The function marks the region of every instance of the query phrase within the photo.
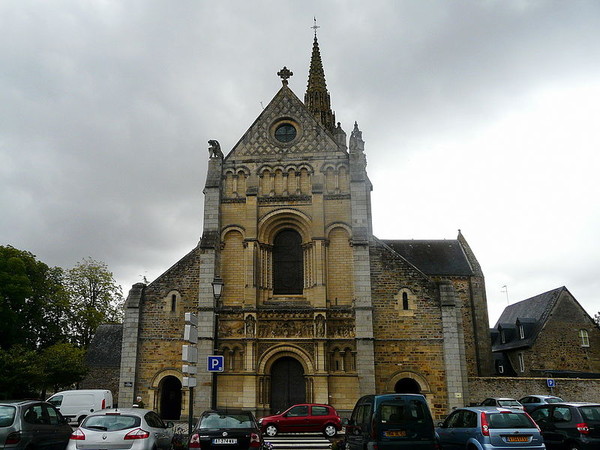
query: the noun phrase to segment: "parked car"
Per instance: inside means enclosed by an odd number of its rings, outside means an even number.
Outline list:
[[[171,449],[173,436],[173,426],[171,422],[165,423],[156,412],[139,408],[120,408],[116,409],[106,409],[89,414],[73,433],[70,438],[67,450],[88,449],[110,449],[125,448],[139,450],[146,450]]]
[[[342,429],[341,419],[338,413],[332,406],[323,404],[296,404],[283,412],[277,414],[260,418],[258,422],[263,433],[270,437],[276,436],[279,432],[321,432],[327,437],[333,437]]]
[[[515,449],[540,450],[545,449],[542,436],[538,427],[528,414],[521,410],[483,406],[459,408],[453,411],[436,430],[442,450],[459,450],[470,449],[474,450]]]
[[[388,394],[384,395],[369,395],[361,397],[355,405],[350,419],[343,419],[346,427],[345,436],[345,450],[359,450],[375,448],[381,450],[403,448],[413,450],[437,450],[438,446],[432,417],[424,396],[417,394]]]
[[[24,401],[0,401],[0,448],[13,449],[19,449],[42,448],[50,450],[63,450],[69,441],[72,429],[54,406],[46,402],[40,401],[28,400]]]
[[[110,390],[69,390],[59,392],[51,396],[47,401],[55,406],[61,413],[65,417],[72,423],[80,424],[85,417],[94,412],[104,409],[108,409],[113,407],[113,397]]]
[[[481,406],[492,406],[513,409],[520,410],[524,410],[523,405],[516,400],[512,398],[486,398],[482,403],[481,401]]]
[[[236,449],[243,450],[263,448],[264,442],[259,426],[252,413],[248,411],[218,411],[205,411],[201,416],[188,441],[188,448],[193,449],[200,448],[204,450],[209,449]]]
[[[557,450],[585,450],[600,449],[600,404],[594,403],[563,402],[563,403],[548,404],[540,406],[531,412],[531,416],[540,427],[544,441],[548,449]]]
[[[546,404],[563,402],[562,398],[556,396],[546,395],[530,395],[520,399],[519,401],[527,412],[531,412],[532,411],[539,406]]]

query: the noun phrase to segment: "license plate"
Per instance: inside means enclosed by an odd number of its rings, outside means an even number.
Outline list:
[[[233,438],[217,438],[212,440],[213,445],[228,445],[237,444],[237,439]]]
[[[384,432],[384,436],[389,437],[406,437],[406,431],[404,430],[389,430]]]
[[[529,440],[529,436],[508,436],[507,438],[507,442],[528,442]]]

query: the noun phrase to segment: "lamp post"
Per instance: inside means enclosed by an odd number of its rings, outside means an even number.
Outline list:
[[[218,342],[218,325],[217,312],[220,307],[220,299],[223,289],[224,283],[220,276],[216,275],[212,283],[214,301],[213,324],[213,350],[216,354],[218,350],[217,340]],[[211,409],[216,410],[217,406],[217,375],[215,371],[212,374],[211,399]]]

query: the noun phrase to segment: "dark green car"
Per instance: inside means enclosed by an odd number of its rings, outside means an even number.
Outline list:
[[[368,395],[360,398],[355,406],[350,419],[343,421],[346,427],[345,438],[345,450],[362,450],[366,448],[375,448],[379,450],[405,448],[412,450],[433,450],[438,448],[432,416],[424,396],[419,394],[387,394],[383,395]]]
[[[72,433],[72,429],[54,406],[46,402],[30,400],[22,401],[0,401],[0,448],[9,449],[22,449],[31,448],[49,450],[65,450]]]

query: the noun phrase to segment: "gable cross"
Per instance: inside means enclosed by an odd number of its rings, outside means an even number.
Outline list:
[[[278,73],[277,71],[277,75],[282,78],[282,81],[283,85],[287,85],[288,83],[288,77],[289,79],[292,75],[293,77],[293,72],[292,72],[284,66]]]

